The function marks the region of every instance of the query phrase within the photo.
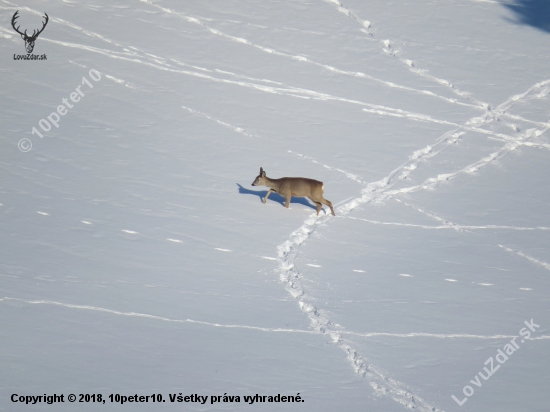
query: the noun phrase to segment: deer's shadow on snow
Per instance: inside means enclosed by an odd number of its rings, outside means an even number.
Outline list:
[[[268,191],[264,190],[255,191],[247,189],[243,187],[237,183],[238,188],[240,194],[245,194],[258,196],[261,202],[262,202]],[[316,207],[305,198],[301,197],[292,197],[290,203],[293,204],[300,204],[311,208],[316,210]],[[268,201],[274,201],[284,206],[285,204],[285,198],[277,193],[273,192],[269,195]]]

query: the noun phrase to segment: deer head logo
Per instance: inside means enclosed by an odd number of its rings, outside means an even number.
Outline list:
[[[41,29],[39,30],[34,30],[31,36],[27,35],[27,29],[22,33],[19,29],[20,26],[15,27],[16,21],[18,17],[18,11],[16,11],[12,18],[12,26],[17,33],[21,35],[21,36],[25,42],[25,46],[27,53],[32,53],[36,39],[46,26],[49,20],[48,14],[44,13],[45,20]]]

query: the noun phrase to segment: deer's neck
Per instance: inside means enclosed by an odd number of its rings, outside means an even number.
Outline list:
[[[266,180],[266,186],[272,189],[277,190],[280,184],[280,179],[271,179],[266,176],[265,178]]]

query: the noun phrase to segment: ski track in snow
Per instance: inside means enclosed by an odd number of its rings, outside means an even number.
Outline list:
[[[358,337],[388,337],[403,338],[422,337],[444,339],[473,339],[490,340],[509,339],[520,336],[508,335],[484,335],[462,334],[444,334],[422,333],[413,332],[411,333],[400,333],[402,334],[394,333],[379,332],[365,333],[361,333],[342,331],[342,335],[350,335]],[[543,335],[541,336],[527,339],[529,340],[545,340],[550,339],[550,335]]]
[[[300,308],[315,319],[313,331],[254,327],[243,325],[225,325],[200,321],[171,319],[159,316],[130,312],[123,312],[83,305],[75,305],[42,300],[25,302],[35,304],[47,304],[79,309],[92,310],[119,315],[141,317],[173,322],[180,322],[201,324],[219,327],[252,329],[271,332],[315,333],[328,334],[346,353],[355,370],[364,376],[371,379],[371,384],[377,393],[387,393],[400,403],[411,408],[426,405],[421,399],[411,393],[401,384],[385,376],[371,365],[367,365],[365,360],[353,349],[343,341],[342,336],[371,337],[380,336],[397,337],[420,337],[490,339],[508,338],[508,335],[495,335],[491,336],[460,334],[433,334],[414,332],[401,334],[395,333],[381,333],[377,332],[361,333],[346,331],[342,329],[337,332],[330,331],[328,327],[333,326],[329,320],[322,321],[324,315],[310,304],[300,301]],[[432,157],[443,149],[433,151],[434,147],[443,143],[447,145],[455,143],[460,137],[459,133],[453,131],[446,134],[435,144],[424,149],[414,152],[407,163],[394,171],[386,181],[387,187],[391,187],[388,181],[402,171],[409,172],[416,169],[416,165],[420,159]],[[430,228],[450,228],[458,230],[484,228],[502,228],[518,230],[532,230],[539,229],[544,230],[548,228],[526,228],[490,226],[477,227],[457,225],[438,217],[412,205],[402,202],[407,205],[435,219],[444,223],[444,225]],[[243,133],[243,129],[234,126],[228,123],[220,121],[200,112],[184,107],[189,111],[203,116],[239,133]],[[550,265],[527,256],[520,252],[501,246],[507,250],[518,254],[541,265],[550,270]],[[360,183],[365,183],[356,176],[342,170],[323,165],[326,169],[335,170]],[[366,186],[375,191],[385,188],[379,181]],[[313,158],[288,151],[290,153],[318,164]],[[126,229],[120,231],[129,234],[138,234],[138,232]],[[397,181],[403,180],[409,173],[401,173]],[[181,243],[180,240],[168,238],[167,241]],[[532,339],[546,339],[550,337],[544,336]],[[228,253],[228,249],[214,248]],[[14,298],[3,298],[7,300],[19,300]],[[46,216],[50,214],[42,212],[37,212]],[[401,224],[407,226],[422,226],[418,225]],[[368,220],[350,217],[346,217],[351,219]],[[344,203],[343,208],[350,205]],[[318,225],[317,221],[312,225]],[[291,283],[296,285],[295,280]],[[87,224],[90,222],[82,221]]]
[[[344,217],[350,219],[363,221],[374,224],[389,225],[394,225],[406,227],[412,227],[428,229],[453,229],[459,231],[472,230],[493,229],[526,231],[543,230],[550,230],[548,227],[524,227],[510,226],[490,225],[476,226],[460,225],[444,219],[432,213],[426,211],[418,207],[398,199],[393,199],[433,219],[443,223],[443,225],[437,226],[432,226],[412,224],[388,222],[382,222],[360,218],[356,218],[349,216]],[[499,244],[498,246],[511,253],[516,254],[550,271],[550,264],[544,262],[525,254],[521,251],[515,250]],[[488,286],[492,286],[492,284],[479,283],[479,285]],[[521,290],[534,290],[531,288],[518,288]],[[445,279],[449,281],[456,282],[454,279]]]
[[[233,125],[214,118],[204,113],[190,108],[185,106],[181,107],[185,109],[191,113],[201,116],[213,121],[226,127],[231,129],[236,132],[244,135],[248,137],[262,137],[260,136],[251,134],[247,132],[242,128]]]
[[[224,121],[215,118],[202,112],[183,106],[181,107],[185,109],[194,114],[196,114],[222,125],[236,132],[244,135],[248,137],[261,138],[265,138],[262,136],[248,133],[242,128],[233,125]],[[311,157],[296,153],[290,150],[286,152],[305,160],[308,160],[325,168],[329,170],[338,172],[343,174],[350,179],[355,181],[359,183],[367,183],[362,180],[356,175],[348,172],[339,168],[326,165],[319,162]]]
[[[350,219],[363,221],[365,222],[380,225],[384,225],[408,227],[421,228],[430,230],[453,229],[461,231],[464,230],[481,230],[485,229],[504,230],[530,231],[539,230],[550,230],[550,227],[525,227],[507,226],[491,225],[473,226],[456,224],[448,225],[431,226],[427,225],[413,224],[393,222],[385,222],[353,217],[348,216],[345,218]]]
[[[441,222],[443,224],[439,226],[414,225],[397,223],[376,222],[378,224],[401,225],[415,227],[420,227],[428,229],[453,229],[458,231],[491,229],[502,230],[532,231],[539,230],[550,230],[550,227],[523,227],[503,225],[480,225],[476,226],[472,225],[460,225],[440,217],[421,208],[396,198],[394,200],[437,221]],[[355,219],[369,221],[365,219],[353,218]],[[372,224],[376,221],[370,221]]]
[[[520,227],[514,226],[492,225],[475,226],[469,225],[460,225],[444,219],[434,214],[396,198],[393,199],[429,217],[442,223],[442,225],[436,226],[420,225],[404,223],[388,222],[382,222],[348,216],[345,218],[363,221],[374,224],[421,228],[433,230],[449,229],[453,229],[458,231],[491,229],[498,230],[515,230],[522,231],[545,230],[550,230],[548,227]],[[312,157],[296,153],[288,150],[288,153],[322,166],[327,169],[336,171],[342,173],[347,177],[359,183],[366,183],[356,175],[337,168],[326,165],[320,163]],[[261,136],[249,134],[244,129],[212,117],[204,113],[182,106],[185,109],[194,114],[199,115],[249,137],[261,137]],[[460,133],[455,133],[450,143],[455,143],[461,137]],[[514,142],[529,145],[530,142],[522,141],[510,137]],[[173,242],[183,243],[180,240],[166,239]],[[261,257],[271,260],[277,260],[274,258]],[[529,95],[525,93],[519,96],[525,97]],[[307,264],[313,267],[320,267],[317,265]],[[228,251],[224,249],[214,248],[217,250]],[[416,168],[408,168],[413,171]],[[511,100],[517,101],[515,97]],[[359,336],[353,332],[349,333]],[[483,286],[489,284],[479,284]],[[464,335],[468,337],[474,335]],[[540,125],[547,126],[545,123]],[[540,264],[541,262],[533,260]],[[403,174],[404,177],[409,175]]]
[[[203,27],[213,34],[220,36],[231,41],[250,46],[267,53],[305,63],[311,64],[338,74],[367,79],[386,86],[433,97],[443,100],[450,103],[485,110],[484,106],[477,104],[471,104],[459,102],[455,99],[448,98],[427,90],[421,90],[398,84],[380,79],[363,72],[350,71],[339,69],[333,66],[321,63],[300,55],[294,55],[271,48],[256,44],[244,38],[230,35],[207,25],[203,19],[170,9],[161,6],[149,0],[139,0],[164,12],[181,18],[188,22],[199,25]]]
[[[403,63],[409,67],[409,70],[418,75],[444,86],[450,88],[452,92],[473,102],[475,107],[483,109],[487,111],[491,109],[488,103],[480,101],[472,97],[471,93],[461,91],[450,82],[444,79],[438,78],[430,74],[425,70],[418,69],[414,67],[414,62],[409,59],[398,57],[400,50],[392,48],[392,40],[387,39],[382,41],[383,47],[383,51],[388,54],[399,59]],[[336,7],[338,11],[346,15],[356,21],[362,26],[361,31],[366,34],[374,40],[374,36],[369,29],[371,28],[371,22],[367,20],[363,20],[352,11],[337,0],[322,0]],[[546,127],[550,125],[548,123],[532,121],[517,115],[513,115],[505,112],[506,108],[501,111],[501,115],[516,120],[527,122],[537,126]],[[538,98],[544,97],[550,92],[548,88],[541,90]],[[524,101],[530,99],[524,99],[522,95],[514,97],[518,100],[523,98]],[[392,116],[396,116],[395,114],[387,113],[378,113]],[[529,89],[524,95],[530,93]],[[363,109],[365,112],[369,109]],[[542,82],[547,84],[549,82]]]
[[[550,150],[550,144],[543,143],[529,142],[525,142],[522,144],[528,147],[532,147],[548,149]]]
[[[190,65],[171,58],[167,59],[150,53],[142,52],[136,47],[121,45],[99,34],[86,30],[81,27],[61,19],[57,22],[64,24],[89,36],[99,39],[124,50],[120,52],[95,47],[43,38],[42,40],[67,47],[78,48],[110,57],[144,65],[162,70],[196,77],[211,81],[232,84],[273,94],[279,94],[297,98],[328,101],[334,101],[363,106],[365,112],[386,116],[405,118],[409,120],[461,127],[467,130],[474,131],[508,140],[514,139],[511,136],[495,133],[482,129],[473,123],[461,125],[444,120],[435,119],[428,115],[408,111],[345,98],[311,90],[291,86],[265,79],[258,79],[240,75],[219,69],[211,69]],[[484,123],[498,119],[516,102],[524,96],[515,96],[516,99],[511,101],[508,107],[503,107],[493,113],[489,109],[489,105],[483,103],[477,106],[486,110]],[[233,80],[211,75],[215,73],[241,79],[246,81]],[[174,68],[169,62],[185,67],[200,71],[183,70]],[[187,20],[203,25],[205,25],[194,17],[184,15]],[[39,12],[27,7],[25,10],[38,14]],[[112,80],[119,82],[124,81],[109,75]],[[151,3],[147,0],[140,0],[156,7],[160,6]],[[539,93],[544,96],[549,93],[548,89]],[[0,31],[8,33],[8,29],[0,28]],[[523,119],[536,125],[541,123]],[[260,83],[274,84],[281,87],[277,87]],[[172,13],[174,12],[161,7],[164,11]],[[124,85],[128,87],[136,88],[128,84]],[[324,0],[330,3],[335,3],[330,0]],[[7,4],[12,4],[3,0]],[[531,93],[528,91],[523,94]]]
[[[309,156],[304,155],[296,153],[288,149],[288,153],[290,153],[296,156],[305,160],[308,160],[325,168],[332,171],[336,171],[343,174],[350,179],[355,181],[359,183],[367,183],[365,182],[359,178],[359,176],[338,168],[329,166],[321,163]]]
[[[209,81],[234,85],[267,93],[305,99],[325,101],[332,101],[361,106],[371,109],[371,113],[382,114],[425,122],[448,125],[455,125],[455,123],[433,118],[424,114],[411,112],[397,108],[388,107],[333,95],[308,89],[284,85],[277,87],[269,84],[277,82],[261,80],[267,84],[254,83],[257,79],[253,79],[243,76],[235,75],[226,71],[201,68],[201,71],[186,70],[174,68],[165,60],[161,60],[157,57],[151,62],[149,57],[132,52],[117,52],[106,49],[44,38],[41,40],[67,47],[81,49],[113,58],[147,66],[160,70],[194,77]],[[245,82],[212,75],[216,73],[246,79]],[[0,31],[7,31],[7,29],[0,28]],[[179,62],[178,64],[189,66],[184,63]],[[481,131],[492,135],[493,133]],[[509,137],[504,134],[504,138]]]
[[[203,325],[221,328],[240,329],[247,329],[268,332],[304,333],[305,334],[316,334],[316,331],[295,329],[277,328],[267,328],[243,325],[225,324],[214,323],[188,319],[174,319],[161,316],[147,314],[135,312],[124,312],[98,307],[86,305],[68,304],[54,301],[40,300],[26,300],[17,298],[5,297],[1,300],[16,301],[36,305],[48,305],[59,306],[67,308],[101,312],[121,316],[134,317],[157,320],[176,323],[186,323]]]
[[[55,301],[41,300],[31,300],[9,297],[3,297],[0,301],[14,301],[32,305],[45,305],[62,307],[70,309],[83,310],[104,313],[112,315],[141,318],[165,322],[194,324],[219,328],[236,329],[244,329],[262,332],[277,333],[291,333],[312,334],[319,335],[317,331],[311,330],[280,328],[261,327],[244,325],[230,324],[224,324],[187,319],[175,319],[162,316],[148,314],[137,312],[124,312],[95,306],[64,303]],[[455,339],[459,338],[489,340],[509,339],[515,337],[511,335],[482,335],[460,334],[438,334],[417,332],[397,334],[398,333],[372,332],[368,333],[346,332],[341,333],[363,338],[385,336],[399,338],[408,338],[421,337],[443,339]],[[526,340],[543,340],[550,339],[550,336],[545,335],[534,338],[529,338]]]
[[[528,255],[522,252],[502,245],[498,245],[498,246],[511,253],[513,253],[526,259],[546,269],[546,270],[550,270],[550,264],[547,263],[539,260]]]
[[[413,393],[402,383],[387,376],[372,365],[345,340],[346,334],[342,326],[334,323],[329,318],[330,314],[309,303],[314,300],[307,295],[303,288],[301,280],[302,276],[294,267],[300,247],[308,240],[316,229],[329,221],[330,216],[316,218],[311,215],[301,227],[291,233],[287,241],[278,247],[279,275],[287,290],[297,301],[300,308],[309,318],[313,329],[327,336],[346,353],[347,358],[355,372],[366,378],[376,394],[386,394],[405,407],[422,411],[437,411],[437,409]],[[373,201],[381,201],[411,192],[435,188],[442,182],[449,181],[459,176],[472,174],[506,155],[510,151],[514,150],[530,138],[538,137],[548,130],[549,126],[545,124],[542,130],[530,129],[509,141],[497,151],[459,170],[428,179],[421,184],[400,189],[390,190],[399,182],[407,178],[417,167],[419,162],[432,157],[460,139],[462,133],[459,128],[446,133],[437,139],[435,143],[413,153],[407,161],[381,180],[368,184],[362,191],[361,196],[336,207],[340,215],[346,215],[358,207]],[[501,104],[493,111],[488,110],[483,116],[470,119],[465,125],[477,127],[490,121],[519,102],[526,99],[534,92],[545,88],[550,81],[546,81],[534,85],[522,94],[513,96]]]
[[[418,121],[450,125],[457,124],[443,120],[434,119],[430,116],[426,115],[345,98],[301,88],[286,86],[281,83],[269,80],[252,78],[217,69],[208,69],[191,65],[172,59],[168,59],[145,52],[141,52],[135,47],[121,45],[103,36],[61,19],[56,19],[58,23],[66,25],[91,37],[99,39],[124,50],[122,53],[106,49],[61,41],[54,40],[44,37],[42,40],[67,47],[78,48],[110,57],[136,63],[171,72],[178,73],[218,82],[233,84],[275,94],[281,94],[293,97],[318,100],[333,100],[367,107],[366,112],[389,116],[406,118]],[[248,81],[238,81],[221,78],[205,73],[216,73],[241,78]],[[305,57],[287,55],[278,51],[276,54],[293,58],[294,60],[312,62]],[[180,70],[173,68],[168,61],[190,68],[201,71]],[[325,66],[333,71],[351,74],[357,77],[368,77],[364,74],[340,71],[330,66]],[[198,19],[184,15],[186,20],[203,25]],[[256,81],[275,84],[282,87],[267,86],[262,84],[249,82]],[[389,82],[384,82],[392,87],[408,89],[404,86],[399,86]],[[167,12],[173,12],[144,0],[140,0],[144,2],[160,8]],[[437,96],[433,92],[425,91],[417,91],[423,94]],[[27,7],[23,9],[36,14],[41,13]],[[4,32],[9,33],[8,29],[0,28]],[[475,107],[485,109],[484,105]],[[452,99],[447,99],[454,103],[458,103]]]

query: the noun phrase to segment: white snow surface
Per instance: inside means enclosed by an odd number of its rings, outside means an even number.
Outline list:
[[[550,356],[550,186],[548,176],[550,161],[550,31],[516,15],[518,9],[537,14],[544,2],[461,0],[413,1],[266,0],[185,2],[173,0],[1,1],[0,54],[1,97],[0,164],[0,410],[117,411],[233,410],[276,411],[547,411],[550,406],[549,378]],[[250,186],[262,166],[269,177],[302,176],[323,181],[325,197],[335,205],[335,218],[325,208],[318,217],[307,198],[293,198],[289,210],[275,193],[262,205],[267,188]],[[13,403],[10,396],[54,394],[163,394],[165,403],[72,403],[24,405]],[[14,61],[13,54],[25,54],[23,39],[11,28],[11,17],[19,9],[21,27],[39,27],[45,11],[50,21],[37,40],[33,54],[47,54],[47,61]],[[168,394],[240,395],[241,403],[171,403]],[[84,96],[46,133],[38,125],[80,86]],[[518,347],[487,381],[477,375],[516,335]],[[302,403],[244,403],[243,395],[301,395]],[[523,341],[519,333],[531,320],[540,327]],[[17,143],[27,137],[33,149],[22,153]],[[90,78],[92,68],[102,74],[99,81]],[[33,126],[43,133],[43,139],[31,133]],[[462,391],[467,385],[474,391],[468,398]]]

